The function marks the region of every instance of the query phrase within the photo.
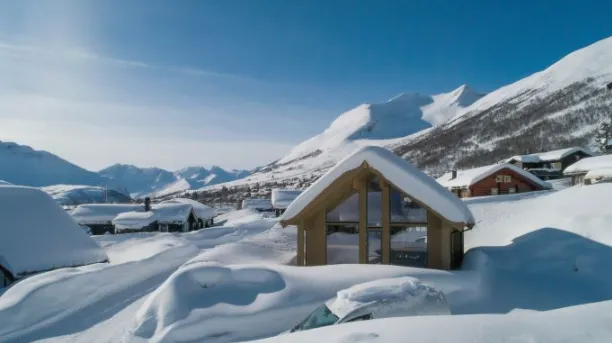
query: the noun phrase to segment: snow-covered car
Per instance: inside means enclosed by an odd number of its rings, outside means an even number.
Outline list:
[[[316,309],[289,332],[294,332],[351,322],[374,319],[392,317],[436,315],[451,315],[450,309],[442,292],[431,286],[425,284],[413,277],[399,277],[401,278],[383,279],[356,285],[338,292],[336,297],[329,300]]]

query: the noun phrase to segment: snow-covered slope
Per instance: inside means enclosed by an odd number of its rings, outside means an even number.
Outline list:
[[[168,195],[180,193],[186,190],[200,188],[206,186],[230,181],[242,178],[250,173],[245,170],[226,170],[218,166],[214,166],[209,169],[203,167],[195,166],[184,168],[173,172],[159,168],[140,168],[132,165],[116,164],[100,171],[99,173],[104,176],[118,181],[125,185],[128,190],[133,197],[142,197],[146,196],[163,197]]]
[[[0,141],[0,179],[13,184],[38,187],[61,184],[69,184],[99,186],[107,186],[112,189],[122,191],[121,184],[111,180],[94,172],[88,171],[57,156],[45,151],[38,151],[31,148],[31,147],[10,142],[4,142]]]
[[[74,185],[55,185],[43,187],[41,189],[49,194],[61,205],[68,206],[92,203],[129,203],[132,199],[127,195],[111,189],[105,190],[105,187],[96,186]]]

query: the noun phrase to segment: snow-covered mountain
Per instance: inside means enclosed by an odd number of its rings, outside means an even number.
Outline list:
[[[304,185],[311,182],[342,158],[361,145],[385,146],[433,174],[439,174],[453,167],[461,168],[489,164],[511,155],[548,150],[571,146],[591,146],[593,133],[597,125],[607,116],[612,116],[612,92],[605,88],[612,80],[612,38],[607,38],[570,54],[548,68],[483,96],[466,85],[448,93],[431,96],[423,96],[416,94],[402,94],[382,104],[362,105],[341,115],[322,133],[298,145],[286,156],[258,170],[247,178],[222,185],[228,187],[258,184]],[[201,189],[207,191],[218,189],[221,185]]]
[[[250,171],[242,170],[226,170],[218,166],[214,166],[209,169],[198,166],[187,167],[173,172],[159,168],[140,168],[132,165],[118,164],[114,165],[99,171],[100,175],[110,178],[125,185],[132,196],[137,198],[146,196],[161,197],[182,192],[191,189],[195,189],[220,183],[227,182],[242,178],[248,175]]]
[[[105,190],[105,187],[95,186],[71,185],[55,185],[51,186],[42,187],[42,190],[50,194],[60,205],[69,206],[91,203],[128,203],[133,200],[127,195],[111,189]]]
[[[95,186],[107,186],[111,189],[119,191],[123,191],[122,185],[99,174],[82,168],[46,151],[37,151],[28,146],[18,144],[11,142],[4,142],[0,141],[0,179],[13,184],[40,187],[61,184],[71,184]]]

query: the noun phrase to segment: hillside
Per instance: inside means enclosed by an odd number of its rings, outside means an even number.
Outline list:
[[[209,169],[203,167],[195,166],[189,167],[172,172],[161,168],[140,168],[132,165],[116,164],[100,171],[99,174],[114,180],[125,185],[132,197],[157,196],[165,196],[182,192],[189,189],[195,189],[220,183],[232,181],[246,176],[250,173],[245,170],[232,170],[228,171],[218,166],[214,166]]]
[[[243,188],[247,185],[307,185],[342,158],[361,145],[374,145],[385,146],[432,174],[440,174],[453,167],[460,168],[490,164],[511,155],[550,150],[570,146],[592,147],[595,128],[606,117],[612,115],[612,92],[606,90],[606,84],[612,81],[612,38],[607,38],[570,54],[544,70],[483,96],[464,86],[452,92],[429,97],[412,94],[403,94],[382,104],[362,105],[341,115],[322,133],[296,146],[288,155],[261,169],[244,179],[225,184],[223,186]],[[206,193],[217,191],[221,185],[201,189]]]
[[[82,168],[46,151],[37,151],[28,146],[18,144],[11,142],[4,142],[0,141],[0,180],[19,185],[24,185],[38,187],[61,184],[69,184],[99,186],[107,186],[118,191],[123,191],[121,184],[95,173]]]
[[[50,194],[60,205],[67,206],[71,206],[90,203],[130,203],[132,200],[129,196],[111,189],[105,191],[104,187],[94,186],[72,185],[56,185],[43,187],[42,190]]]

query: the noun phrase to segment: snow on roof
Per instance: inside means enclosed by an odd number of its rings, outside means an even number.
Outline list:
[[[457,175],[453,180],[451,172],[446,173],[441,177],[436,180],[443,186],[449,188],[460,188],[467,187],[501,170],[506,169],[512,170],[520,175],[545,189],[551,189],[552,187],[549,183],[542,180],[536,176],[514,165],[502,163],[464,170],[458,170]]]
[[[112,222],[115,226],[116,230],[120,231],[124,229],[141,229],[153,223],[157,220],[155,216],[154,212],[150,211],[146,212],[136,212],[132,211],[119,214]]]
[[[119,214],[113,221],[116,229],[141,229],[155,222],[166,224],[167,223],[182,223],[188,220],[190,213],[194,210],[192,205],[186,203],[167,201],[152,206],[151,211],[145,212],[127,212]]]
[[[107,261],[108,259],[103,249],[91,239],[65,211],[45,192],[35,188],[5,185],[0,187],[0,263],[18,279],[31,273],[65,267],[77,266]]]
[[[463,202],[430,177],[403,159],[386,149],[374,146],[368,146],[359,149],[338,163],[314,183],[292,202],[283,215],[281,221],[290,219],[298,215],[301,211],[338,178],[348,171],[358,168],[365,162],[380,173],[390,182],[416,201],[425,205],[441,216],[454,223],[461,223],[472,226],[475,222],[471,212]]]
[[[140,204],[83,204],[74,209],[70,213],[74,220],[81,224],[87,225],[88,224],[105,224],[110,222],[121,213],[128,212],[144,212],[144,205]]]
[[[571,148],[567,148],[551,151],[531,154],[525,155],[516,155],[501,161],[503,163],[508,163],[514,160],[526,163],[548,162],[561,160],[567,156],[576,152],[582,152],[588,155],[593,156],[591,152],[585,149],[578,147],[573,147]]]
[[[413,277],[399,277],[372,281],[356,285],[338,292],[336,298],[329,300],[326,304],[333,313],[341,319],[351,312],[361,307],[377,302],[392,301],[398,305],[407,299],[414,298],[414,300],[431,297],[432,295],[445,305],[446,303],[444,296],[439,290],[425,284]]]
[[[600,156],[596,156],[582,159],[573,164],[569,166],[564,170],[564,174],[582,173],[597,169],[608,168],[612,168],[612,155],[604,155]]]
[[[264,210],[271,209],[273,208],[272,203],[270,199],[244,199],[242,202],[242,209],[253,209]]]
[[[271,195],[271,201],[274,208],[287,208],[291,203],[296,198],[303,192],[302,190],[286,189],[273,189]]]
[[[0,185],[12,185],[12,184],[3,180],[0,180]]]
[[[600,178],[610,180],[608,179],[612,179],[612,168],[600,168],[602,169],[598,169],[592,170],[586,173],[585,178],[590,179],[598,179]]]
[[[169,200],[163,202],[165,203],[179,203],[188,204],[192,206],[195,212],[199,218],[204,219],[209,219],[214,217],[218,214],[215,209],[211,207],[194,200],[186,198],[176,198]]]

